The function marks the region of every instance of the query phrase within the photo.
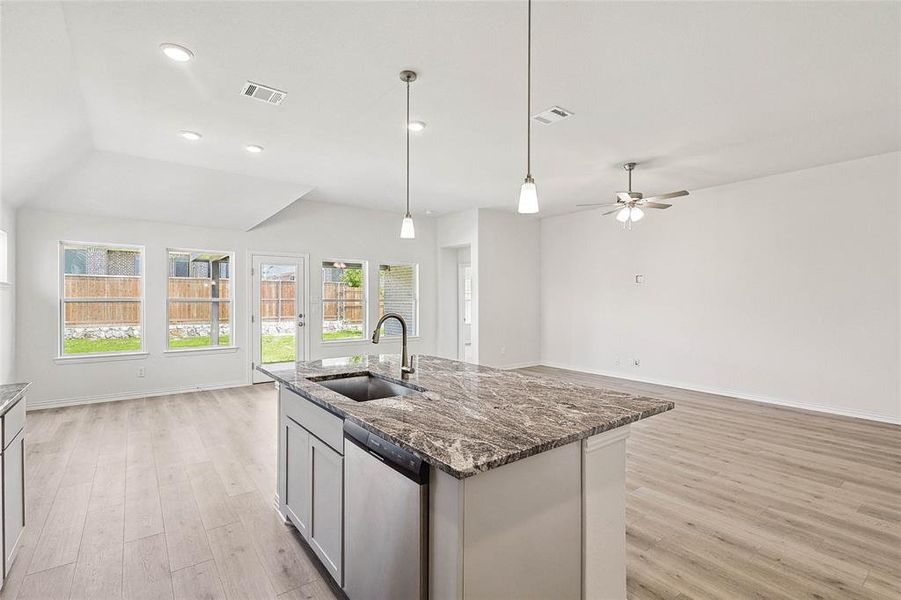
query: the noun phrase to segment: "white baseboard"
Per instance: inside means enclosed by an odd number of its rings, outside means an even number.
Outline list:
[[[40,410],[79,405],[162,396],[201,391],[208,391],[238,387],[250,385],[248,381],[242,380],[216,384],[190,386],[174,388],[163,388],[130,393],[115,393],[98,395],[36,401],[27,399],[26,411]]]
[[[496,367],[496,368],[504,370],[511,370],[531,367],[540,366],[542,363],[534,361],[528,361],[530,362],[519,363],[500,366]]]
[[[645,377],[640,377],[625,373],[587,368],[544,361],[540,364],[544,366],[588,373],[639,382],[666,386],[730,397],[736,399],[775,405],[821,413],[881,422],[897,425],[901,425],[901,417],[893,417],[882,414],[795,401],[749,393],[738,390],[701,385],[685,382]]]

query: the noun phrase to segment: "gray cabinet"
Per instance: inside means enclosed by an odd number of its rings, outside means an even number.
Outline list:
[[[24,532],[25,522],[25,471],[24,467],[25,453],[24,449],[25,431],[25,397],[19,397],[12,406],[8,407],[0,419],[0,484],[0,491],[2,491],[2,527],[1,525],[3,556],[1,586],[14,562]]]
[[[283,516],[295,526],[339,585],[343,583],[343,420],[280,385],[279,397],[280,409],[279,469],[278,477],[279,505]]]
[[[4,561],[5,573],[9,572],[16,555],[25,526],[24,467],[24,444],[25,432],[23,428],[4,450],[2,455],[3,519]]]
[[[312,509],[312,520],[309,541],[317,555],[338,583],[342,585],[343,495],[343,457],[321,441],[314,438],[311,441]]]
[[[285,437],[285,495],[284,504],[291,521],[305,538],[309,538],[309,528],[311,509],[311,476],[310,472],[311,462],[310,434],[302,427],[287,417],[283,433]]]

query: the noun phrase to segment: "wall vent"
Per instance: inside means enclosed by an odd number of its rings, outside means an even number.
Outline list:
[[[282,103],[286,96],[286,92],[264,85],[248,81],[244,85],[241,91],[242,95],[256,99],[265,102],[269,104],[278,105]]]
[[[536,114],[531,117],[538,122],[547,125],[572,117],[574,113],[558,106],[552,106],[551,108]]]

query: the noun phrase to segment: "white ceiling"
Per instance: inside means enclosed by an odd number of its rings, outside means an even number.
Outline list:
[[[525,161],[525,4],[521,2],[273,2],[179,2],[27,4],[11,10],[3,3],[3,136],[4,198],[78,210],[87,203],[97,176],[68,176],[80,194],[73,198],[34,183],[34,173],[49,173],[39,161],[59,162],[60,150],[94,148],[95,174],[123,166],[134,178],[141,158],[160,162],[155,176],[177,166],[201,168],[171,201],[215,204],[225,193],[230,206],[257,202],[261,210],[241,217],[241,226],[250,227],[313,188],[319,200],[401,211],[403,207],[404,89],[397,72],[410,67],[421,74],[412,91],[412,117],[429,123],[412,141],[412,198],[414,213],[430,209],[443,213],[473,207],[514,207]],[[621,162],[639,160],[634,188],[646,192],[700,188],[901,149],[899,111],[899,29],[901,6],[897,3],[745,3],[537,2],[533,9],[533,112],[558,104],[576,113],[566,122],[533,128],[533,167],[544,215],[572,211],[578,202],[605,200],[625,183]],[[288,98],[277,108],[238,95],[247,78],[288,91]],[[197,54],[191,63],[173,64],[158,51],[160,42],[184,43]],[[231,193],[228,177],[216,182],[215,170],[259,184],[259,194]],[[176,134],[180,128],[203,132],[203,141],[190,144]],[[123,214],[140,208],[127,187],[122,189]],[[266,147],[261,155],[248,155],[242,147],[250,142]]]

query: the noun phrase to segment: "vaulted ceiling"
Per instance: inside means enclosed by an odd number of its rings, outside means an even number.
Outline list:
[[[521,2],[68,2],[62,3],[2,3],[2,168],[4,201],[62,210],[160,219],[248,229],[309,192],[318,200],[400,211],[403,207],[404,89],[397,72],[412,67],[421,77],[412,87],[412,117],[428,124],[412,141],[412,197],[414,212],[448,212],[474,207],[514,208],[525,160],[525,4]],[[646,192],[701,188],[899,149],[899,7],[898,3],[537,2],[533,9],[533,112],[558,104],[576,115],[557,124],[533,126],[533,167],[544,215],[568,212],[579,202],[605,200],[626,184],[621,162],[639,161],[634,188]],[[274,107],[239,95],[246,79],[288,91],[284,104]],[[158,51],[162,42],[180,43],[195,51],[193,62],[175,64]],[[180,128],[203,132],[203,140],[191,143],[177,135]],[[242,148],[251,142],[266,148],[253,156]]]

